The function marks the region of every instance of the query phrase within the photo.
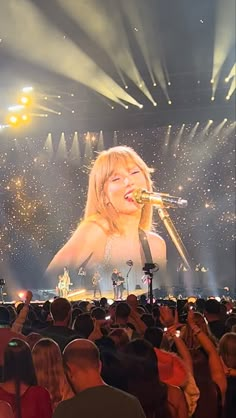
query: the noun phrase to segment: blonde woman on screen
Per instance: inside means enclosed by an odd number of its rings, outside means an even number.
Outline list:
[[[49,266],[47,272],[57,272],[65,265],[78,270],[81,266],[87,269],[93,269],[99,266],[110,266],[112,270],[116,266],[124,266],[127,259],[131,259],[136,267],[139,266],[141,278],[142,267],[146,261],[143,246],[140,241],[140,231],[144,231],[144,239],[148,241],[153,261],[162,266],[166,264],[166,243],[158,234],[152,232],[152,206],[145,204],[138,204],[132,197],[133,190],[142,188],[152,191],[151,171],[142,159],[132,148],[125,146],[117,146],[101,152],[94,163],[89,178],[89,184],[84,219],[80,224],[69,240],[55,256]]]

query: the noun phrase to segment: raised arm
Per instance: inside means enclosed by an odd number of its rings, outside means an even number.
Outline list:
[[[194,314],[191,310],[188,313],[188,324],[192,330],[194,334],[203,348],[208,355],[209,366],[212,380],[217,384],[221,391],[223,402],[224,400],[225,394],[227,387],[227,383],[223,367],[220,358],[214,345],[208,336],[198,327],[194,321]]]

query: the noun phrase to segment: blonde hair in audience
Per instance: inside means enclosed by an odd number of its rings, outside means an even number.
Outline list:
[[[219,353],[222,358],[225,365],[229,368],[231,368],[236,369],[236,333],[234,332],[229,332],[222,336],[219,342]]]
[[[110,233],[121,232],[119,228],[117,213],[115,213],[113,206],[108,201],[106,193],[106,183],[111,175],[121,167],[137,166],[142,172],[146,180],[146,187],[148,191],[152,191],[152,181],[150,175],[152,171],[141,158],[132,148],[125,146],[117,146],[101,152],[94,163],[90,173],[87,200],[85,211],[84,221],[88,221],[90,220],[97,221],[99,217],[105,219],[108,223]],[[143,206],[139,226],[142,229],[147,231],[151,230],[152,224],[152,206],[147,204]]]
[[[33,348],[32,353],[38,384],[39,385],[45,388],[49,391],[51,398],[53,410],[61,400],[65,399],[65,392],[70,389],[64,373],[62,357],[60,349],[56,342],[49,338],[43,338],[36,343]]]

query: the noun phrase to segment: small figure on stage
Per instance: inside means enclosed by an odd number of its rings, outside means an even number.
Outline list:
[[[123,278],[121,272],[118,272],[117,281],[117,297],[118,299],[122,299],[123,295],[124,287],[124,280],[125,282],[124,276]]]
[[[116,300],[118,296],[117,293],[117,289],[118,273],[118,269],[116,268],[114,268],[112,273],[111,278],[114,294],[114,300]]]
[[[58,297],[63,297],[63,290],[64,284],[63,279],[63,275],[58,275],[58,284],[56,288],[58,295]]]
[[[65,265],[63,275],[59,275],[58,277],[59,281],[58,286],[58,292],[60,297],[67,298],[69,291],[69,286],[73,284],[71,282],[70,280],[69,271],[67,267]]]
[[[101,298],[101,295],[102,297],[100,285],[101,277],[100,273],[97,271],[96,271],[93,276],[92,279],[92,283],[94,291],[94,298],[96,298],[96,293],[99,292]]]

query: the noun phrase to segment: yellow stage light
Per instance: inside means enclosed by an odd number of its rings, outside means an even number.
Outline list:
[[[229,77],[226,77],[225,79],[225,83],[228,83],[229,81]]]
[[[17,120],[19,120],[17,116],[13,115],[11,117],[10,115],[9,122],[14,125],[19,121]]]
[[[171,105],[172,103],[172,101],[170,100],[168,100],[168,104]]]
[[[213,77],[210,81],[211,84],[214,84],[214,80]]]
[[[226,100],[230,100],[230,96],[228,94],[226,97]]]
[[[157,104],[155,101],[153,104],[156,108]]]
[[[211,98],[211,101],[214,101],[215,99],[215,97],[213,95]]]
[[[142,109],[143,108],[143,104],[139,104],[139,108]]]
[[[22,121],[26,122],[29,121],[29,116],[27,114],[23,114],[21,117]]]
[[[21,97],[20,98],[20,103],[25,106],[29,106],[29,105],[31,101],[29,97],[27,96],[23,96]]]

